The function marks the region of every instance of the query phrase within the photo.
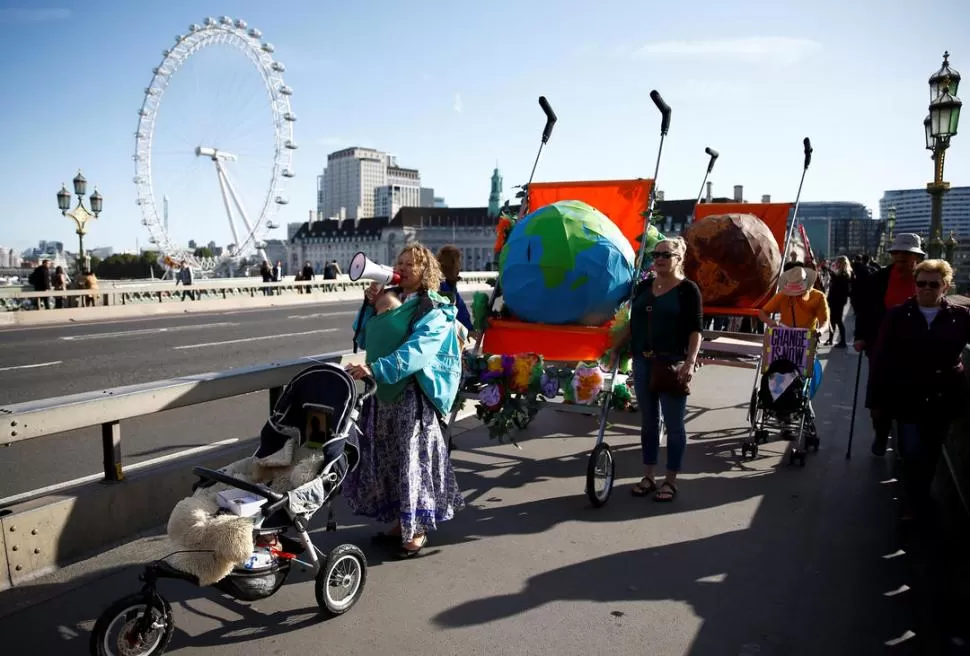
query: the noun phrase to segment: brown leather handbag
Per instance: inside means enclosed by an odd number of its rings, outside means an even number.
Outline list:
[[[679,360],[664,356],[655,352],[643,352],[644,356],[651,360],[651,374],[648,389],[651,393],[662,393],[674,396],[687,396],[691,393],[688,382],[679,378],[679,371],[685,360]],[[648,341],[652,344],[653,304],[646,306],[648,327]],[[666,293],[675,293],[674,289]]]

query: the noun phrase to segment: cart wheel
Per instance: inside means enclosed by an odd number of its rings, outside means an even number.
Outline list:
[[[756,444],[760,443],[764,444],[768,442],[769,434],[767,430],[762,429],[755,432],[755,438]]]
[[[806,453],[803,451],[791,450],[789,457],[789,465],[793,466],[797,464],[801,467],[804,467],[806,462]]]
[[[751,444],[750,450],[751,458],[753,459],[757,458],[759,448],[757,442]]]
[[[367,576],[367,562],[364,553],[354,544],[343,544],[334,548],[326,557],[325,565],[316,576],[315,585],[316,600],[322,612],[332,617],[344,614],[352,608],[362,596]]]
[[[120,599],[107,608],[98,619],[92,631],[89,645],[92,656],[125,656],[132,655],[143,656],[160,655],[164,653],[172,638],[174,630],[174,621],[169,603],[159,595],[137,593]],[[150,613],[151,620],[147,630],[142,633],[139,626],[146,613]]]
[[[607,503],[612,491],[615,475],[615,463],[609,445],[604,442],[597,445],[592,452],[588,461],[586,481],[586,494],[594,507],[601,507]]]

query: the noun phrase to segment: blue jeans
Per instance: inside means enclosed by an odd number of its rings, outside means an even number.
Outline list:
[[[641,440],[644,465],[652,466],[658,463],[660,431],[660,414],[662,411],[667,433],[667,472],[680,472],[686,447],[686,437],[685,420],[687,397],[670,395],[665,393],[651,393],[649,390],[652,362],[641,355],[633,358],[634,388],[642,416],[641,431]]]

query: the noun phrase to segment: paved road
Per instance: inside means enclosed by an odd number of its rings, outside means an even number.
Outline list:
[[[763,446],[758,460],[738,462],[737,437],[745,432],[744,407],[751,372],[711,367],[701,371],[689,403],[689,442],[679,498],[669,506],[630,497],[628,488],[638,477],[640,455],[634,415],[613,428],[609,440],[617,451],[618,486],[610,503],[599,511],[590,508],[581,491],[594,421],[544,410],[527,432],[521,448],[491,443],[479,427],[460,436],[455,462],[469,506],[434,536],[426,557],[395,563],[367,539],[374,528],[341,513],[345,525],[338,534],[316,533],[325,548],[348,540],[366,549],[372,567],[363,599],[347,616],[323,624],[318,620],[309,575],[296,573],[274,598],[252,604],[236,603],[216,593],[173,581],[163,588],[173,605],[177,628],[170,653],[176,655],[234,656],[331,653],[367,656],[380,653],[469,655],[612,654],[815,656],[822,654],[930,654],[905,632],[922,633],[916,609],[927,602],[911,569],[911,556],[894,529],[892,487],[886,461],[868,456],[868,432],[860,415],[855,459],[844,460],[856,359],[850,353],[831,353],[817,407],[823,447],[802,470],[782,464],[783,442]],[[137,570],[123,565],[166,553],[160,540],[150,539],[74,570],[90,576],[82,587],[65,593],[66,574],[0,595],[0,608],[15,609],[29,594],[58,597],[0,620],[5,642],[16,654],[84,653],[93,620],[108,603],[138,589]]]
[[[107,322],[0,330],[0,404],[52,397],[205,372],[216,371],[349,349],[352,335],[350,327],[360,303],[344,302]],[[227,439],[256,435],[267,417],[269,394],[262,392],[132,420],[122,423],[123,453],[126,465]],[[0,450],[0,499],[102,471],[100,428],[94,427],[21,443]]]

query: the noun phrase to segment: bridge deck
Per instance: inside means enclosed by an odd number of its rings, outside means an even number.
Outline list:
[[[896,529],[889,459],[874,459],[868,452],[870,436],[865,416],[858,418],[854,459],[844,460],[856,359],[854,353],[823,350],[821,357],[827,373],[816,404],[822,447],[802,470],[780,462],[784,443],[763,445],[758,460],[739,462],[737,444],[746,429],[744,410],[755,372],[725,367],[704,367],[689,401],[689,443],[679,499],[666,505],[631,497],[628,490],[640,471],[636,415],[619,414],[609,440],[617,454],[618,485],[607,507],[592,510],[583,494],[583,477],[596,419],[545,410],[520,437],[522,449],[492,443],[471,418],[453,456],[469,506],[433,536],[424,558],[396,563],[368,541],[374,528],[340,512],[345,525],[337,534],[320,534],[323,543],[358,542],[372,561],[364,598],[346,617],[319,624],[309,575],[296,573],[276,596],[252,605],[236,603],[213,592],[173,581],[162,588],[174,605],[177,630],[169,653],[219,655],[327,653],[358,654],[556,654],[603,653],[700,654],[895,654],[936,653],[918,641],[930,635],[939,591],[926,587],[914,546]],[[83,653],[94,618],[109,602],[138,589],[136,563],[165,553],[160,538],[149,537],[21,588],[0,594],[0,631],[15,654]]]

